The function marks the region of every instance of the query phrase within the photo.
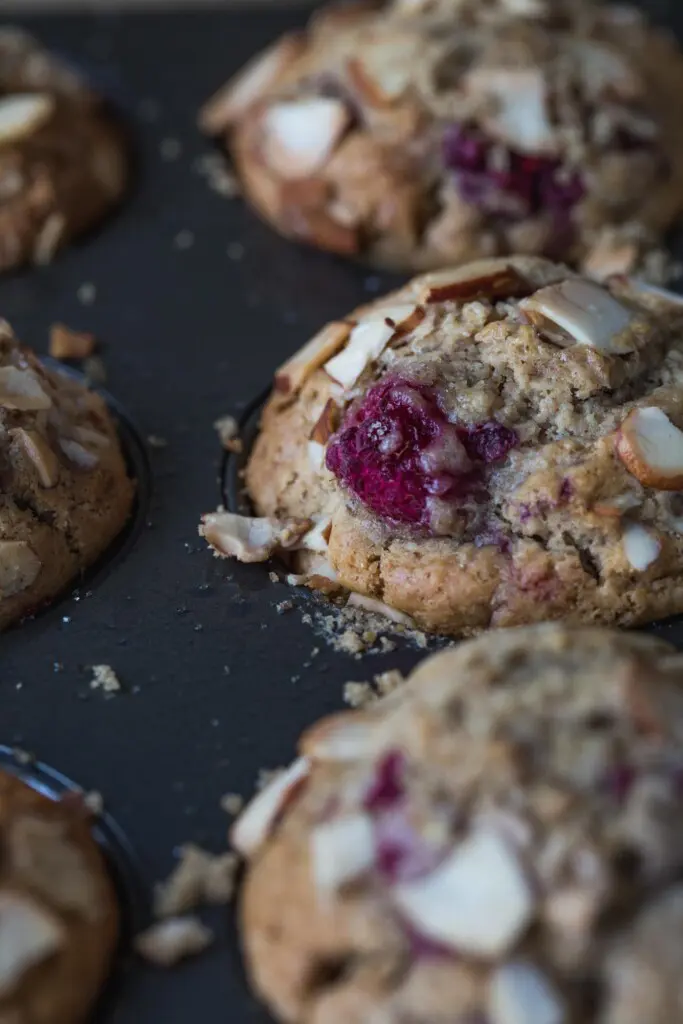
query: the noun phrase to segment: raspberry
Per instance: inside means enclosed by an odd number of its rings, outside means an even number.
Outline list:
[[[514,431],[493,420],[467,427],[450,423],[441,407],[437,391],[429,386],[392,376],[372,387],[362,402],[350,411],[342,428],[328,446],[326,464],[329,470],[371,510],[387,521],[430,528],[430,499],[456,503],[469,496],[482,496],[482,469],[485,464],[502,459],[518,441]]]
[[[571,209],[583,198],[585,191],[581,176],[576,172],[561,173],[562,163],[552,158],[526,156],[511,150],[507,151],[504,170],[492,165],[493,144],[477,129],[454,125],[445,132],[442,146],[444,163],[454,174],[459,191],[463,199],[488,213],[496,214],[509,219],[521,219],[547,210],[552,213],[559,228],[566,230]]]

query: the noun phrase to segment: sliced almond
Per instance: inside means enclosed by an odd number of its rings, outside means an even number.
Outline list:
[[[466,838],[440,866],[426,877],[397,885],[393,891],[394,900],[401,911],[421,934],[466,955],[489,957],[502,957],[515,943],[530,923],[534,912],[534,896],[524,873],[511,847],[493,832],[479,831]]]
[[[63,324],[57,323],[50,328],[49,353],[52,358],[60,360],[69,359],[84,359],[93,354],[96,346],[96,339],[94,334],[74,331]]]
[[[567,1010],[560,996],[545,974],[531,964],[517,962],[505,964],[496,970],[490,981],[488,1012],[492,1024],[565,1024],[567,1017]]]
[[[42,568],[42,563],[27,543],[23,541],[0,541],[0,597],[7,598],[26,589],[34,583]]]
[[[491,110],[489,114],[482,114],[482,124],[488,133],[509,146],[526,153],[551,154],[557,150],[557,139],[548,115],[548,92],[546,78],[542,70],[534,68],[505,68],[479,67],[469,72],[465,78],[465,86],[469,93],[482,98]]]
[[[373,823],[368,815],[361,812],[333,820],[316,826],[311,833],[311,850],[312,872],[317,891],[322,895],[336,892],[345,885],[360,877],[373,867],[375,859],[375,849]]]
[[[340,409],[334,400],[329,399],[326,403],[310,434],[310,439],[322,445],[326,444],[329,439],[338,429],[340,416]]]
[[[675,306],[683,307],[683,295],[650,283],[638,278],[633,277],[628,279],[628,283],[634,288],[645,295],[660,299],[669,303]]]
[[[637,523],[629,523],[624,528],[622,536],[622,544],[624,553],[632,568],[638,571],[644,571],[657,560],[661,551],[661,542],[652,531]]]
[[[48,94],[40,93],[28,93],[24,94],[12,94],[0,98],[0,146],[10,144],[34,133],[44,125],[52,116],[55,106],[54,98]]]
[[[561,347],[582,344],[608,354],[626,354],[635,350],[634,315],[630,310],[615,300],[605,289],[590,281],[573,278],[541,289],[520,303],[521,309],[550,342]]]
[[[300,34],[293,33],[283,37],[276,43],[254,58],[235,76],[216,93],[203,107],[200,114],[200,128],[208,134],[216,135],[224,131],[236,122],[252,105],[263,97],[274,83],[302,52],[306,43]]]
[[[622,424],[617,437],[616,451],[629,472],[639,480],[643,485],[661,490],[677,491],[683,489],[683,432],[673,424],[666,414],[659,407],[638,407],[631,411]]]
[[[579,65],[579,79],[585,92],[594,100],[600,101],[617,96],[622,100],[631,101],[639,99],[642,95],[643,83],[636,71],[634,61],[625,59],[618,50],[603,43],[585,38],[570,37],[568,42]]]
[[[298,574],[289,574],[286,578],[287,584],[291,586],[305,586],[311,589],[327,593],[331,593],[340,589],[337,574],[325,558],[320,557],[314,559],[308,567],[306,573]]]
[[[584,259],[582,267],[584,273],[598,281],[604,281],[613,276],[629,274],[637,264],[639,254],[637,242],[624,238],[620,238],[614,231],[605,231],[598,238]]]
[[[310,774],[310,761],[305,757],[299,757],[289,767],[278,774],[252,800],[236,821],[231,830],[230,836],[232,844],[243,856],[247,857],[256,852],[269,837],[281,814]]]
[[[0,406],[23,411],[39,411],[49,409],[52,405],[52,400],[45,392],[36,374],[29,370],[23,370],[13,366],[0,367]]]
[[[284,394],[291,394],[299,390],[310,376],[341,349],[351,333],[352,325],[344,322],[332,322],[324,327],[321,331],[278,369],[275,375],[275,389]]]
[[[449,301],[469,302],[479,299],[493,300],[527,296],[533,291],[533,285],[518,272],[515,267],[500,260],[481,260],[465,265],[464,267],[430,273],[420,279],[421,288],[420,301],[428,303],[437,303]]]
[[[62,822],[26,814],[13,822],[6,841],[6,845],[13,870],[22,883],[60,909],[77,914],[89,920],[96,920],[101,916],[102,910],[98,880],[93,874],[80,847],[70,839]]]
[[[106,435],[89,427],[77,426],[70,427],[71,436],[80,443],[84,445],[88,445],[100,449],[106,449],[111,447],[111,439]]]
[[[380,356],[395,333],[396,328],[393,321],[389,322],[383,318],[372,318],[360,322],[353,329],[345,348],[325,364],[324,369],[332,379],[346,389],[351,388],[360,377],[366,368]]]
[[[312,97],[294,101],[278,103],[267,109],[262,121],[263,136],[262,153],[267,164],[283,178],[295,179],[313,176],[325,165],[351,121],[351,116],[347,107],[341,100],[328,97]]]
[[[324,516],[319,518],[313,527],[300,538],[294,546],[296,550],[301,549],[308,550],[322,554],[326,554],[328,549],[328,544],[332,526],[332,520],[331,516]]]
[[[64,946],[66,938],[64,928],[59,920],[33,900],[18,893],[6,891],[0,893],[0,998],[6,998],[18,984],[30,968],[45,961]]]
[[[184,959],[202,952],[212,944],[215,934],[196,917],[186,916],[169,918],[153,925],[135,938],[134,945],[138,954],[151,963],[159,967],[170,968]]]
[[[64,453],[68,460],[78,467],[86,471],[92,471],[99,463],[100,459],[98,455],[92,452],[79,442],[69,438],[60,438],[59,443],[61,449]]]
[[[364,47],[361,55],[352,57],[347,64],[347,72],[352,85],[363,101],[371,106],[385,107],[393,104],[405,94],[414,79],[415,62],[423,56],[424,41],[418,32],[410,31],[400,33],[395,31],[391,34],[383,32],[374,36],[370,45]]]
[[[322,471],[325,460],[325,449],[324,445],[316,441],[309,441],[307,446],[309,462],[310,466],[316,471]]]
[[[206,539],[218,557],[235,558],[239,561],[246,563],[267,561],[277,549],[292,549],[311,527],[311,520],[293,518],[284,520],[262,517],[247,517],[222,511],[204,515],[198,533]]]
[[[18,428],[9,432],[13,438],[33,465],[42,486],[46,488],[52,488],[57,484],[59,477],[59,463],[56,455],[43,435],[37,431],[22,428]]]
[[[413,619],[406,614],[401,612],[378,600],[356,592],[352,592],[349,596],[348,604],[353,607],[357,607],[369,612],[379,614],[398,624],[403,625],[409,628],[415,628],[415,623]]]
[[[375,724],[359,715],[342,712],[327,717],[305,731],[299,742],[299,751],[312,761],[333,762],[353,762],[372,756],[376,750],[377,732]]]

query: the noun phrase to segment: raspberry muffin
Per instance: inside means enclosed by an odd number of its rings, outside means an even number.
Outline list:
[[[276,551],[287,553],[293,569],[292,582],[351,591],[350,602],[381,610],[406,625],[453,635],[547,619],[632,625],[683,611],[683,308],[683,298],[620,276],[603,286],[538,257],[477,262],[452,271],[431,272],[324,329],[278,371],[245,478],[258,516],[246,519],[223,512],[206,517],[201,530],[219,553],[246,561],[263,560]]]
[[[499,632],[439,654],[421,664],[404,686],[366,711],[332,716],[303,734],[298,760],[255,798],[233,828],[233,842],[248,860],[241,902],[242,943],[253,986],[279,1018],[289,1024],[413,1024],[681,1024],[683,1002],[683,829],[682,822],[683,657],[654,638],[551,625]]]
[[[42,366],[32,352],[18,343],[7,323],[0,321],[0,477],[2,484],[0,499],[0,628],[38,609],[58,594],[77,575],[97,559],[123,527],[131,511],[135,484],[129,479],[114,424],[102,399],[79,383]]]
[[[107,977],[118,939],[119,915],[116,896],[101,855],[91,835],[83,809],[77,802],[54,802],[5,772],[0,773],[0,831],[3,853],[0,877],[0,1020],[9,1024],[79,1024],[86,1020]]]
[[[224,140],[233,156],[249,202],[285,236],[395,269],[434,269],[470,259],[520,252],[584,262],[595,275],[629,271],[644,247],[659,238],[680,213],[683,202],[683,130],[676,103],[683,87],[683,58],[671,37],[648,26],[635,8],[606,6],[584,0],[394,0],[382,6],[361,1],[316,12],[307,30],[286,36],[252,62],[209,101],[199,118],[203,130]]]
[[[33,38],[18,29],[0,28],[0,272],[29,262],[48,263],[57,250],[79,234],[97,223],[121,197],[127,183],[127,161],[122,134],[103,108],[102,100],[91,92],[79,76],[46,51]]]

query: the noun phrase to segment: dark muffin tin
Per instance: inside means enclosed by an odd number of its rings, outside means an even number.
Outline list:
[[[195,129],[197,107],[249,56],[283,31],[303,22],[308,11],[258,7],[166,13],[46,15],[14,18],[83,68],[125,113],[131,125],[139,168],[134,190],[120,214],[81,245],[62,254],[52,266],[0,279],[0,311],[26,342],[45,353],[49,324],[58,321],[97,333],[108,373],[107,388],[121,404],[124,446],[140,484],[144,522],[134,525],[111,557],[47,611],[2,636],[0,668],[2,696],[1,742],[30,752],[84,787],[102,792],[110,816],[98,830],[133,926],[146,916],[143,894],[172,868],[174,847],[191,839],[217,851],[224,848],[228,820],[218,806],[224,792],[250,792],[259,769],[288,762],[302,727],[342,704],[342,684],[395,666],[408,671],[422,655],[412,648],[358,662],[333,652],[300,619],[312,599],[269,580],[267,568],[214,560],[196,533],[200,515],[218,505],[226,481],[236,495],[237,474],[223,458],[211,422],[224,413],[244,417],[251,400],[266,388],[272,369],[326,321],[339,316],[398,280],[286,243],[261,224],[241,203],[217,196],[196,169],[197,158],[212,150]],[[205,955],[166,974],[125,957],[96,1019],[111,1024],[264,1023],[268,1018],[245,989],[231,911],[208,913],[220,941]],[[124,688],[112,697],[90,689],[91,664],[111,664]],[[674,0],[649,4],[654,18],[683,30],[683,11]],[[70,783],[44,768],[20,765],[19,770],[56,793]],[[683,646],[681,622],[659,625],[655,631]],[[150,434],[165,439],[166,447],[148,447],[148,467],[140,446]],[[97,297],[90,306],[78,300],[82,284],[94,283]],[[279,616],[274,605],[293,597],[296,609]],[[194,235],[190,248],[179,248],[175,239],[188,231]],[[175,148],[169,138],[182,144],[178,160],[163,159]]]

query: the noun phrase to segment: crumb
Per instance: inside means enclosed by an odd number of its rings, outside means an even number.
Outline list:
[[[303,624],[308,625],[313,625],[313,620],[311,615],[307,613],[304,613],[301,620]]]
[[[169,137],[162,140],[160,147],[160,154],[163,160],[169,162],[177,160],[182,153],[182,143],[176,138]]]
[[[345,703],[354,708],[363,708],[368,706],[377,701],[378,697],[369,683],[349,682],[344,685],[343,696]]]
[[[291,611],[294,607],[294,602],[291,600],[285,600],[275,605],[276,610],[279,615],[285,614],[286,612]]]
[[[241,189],[239,180],[229,167],[224,156],[219,153],[207,153],[197,159],[194,166],[197,172],[205,179],[212,190],[225,198],[235,198],[241,195]]]
[[[320,648],[316,647],[313,647],[310,653],[310,658],[314,658],[318,656],[320,652]]]
[[[198,918],[189,916],[170,918],[152,926],[135,938],[134,945],[137,952],[149,962],[162,967],[171,967],[183,959],[201,953],[214,941],[214,934]]]
[[[84,305],[91,305],[96,301],[97,290],[95,285],[90,282],[85,282],[77,289],[77,297],[80,303]]]
[[[361,653],[366,649],[360,636],[352,630],[349,629],[344,631],[338,640],[339,650],[344,653],[355,654]]]
[[[90,684],[91,689],[102,689],[107,693],[115,693],[121,691],[121,684],[113,669],[108,665],[92,665],[93,677]]]
[[[244,805],[244,799],[240,794],[234,793],[227,793],[220,799],[220,806],[223,811],[233,817],[240,813]]]
[[[273,571],[270,571],[268,575],[271,582],[275,584],[281,582],[277,573]]]
[[[97,791],[91,791],[83,794],[83,804],[92,817],[97,817],[101,816],[104,810],[104,800],[102,794]]]
[[[52,358],[60,360],[69,359],[84,359],[92,355],[96,346],[96,340],[93,334],[85,332],[77,332],[60,323],[51,325],[49,340],[49,354]]]
[[[167,447],[168,443],[166,439],[157,435],[151,434],[147,436],[147,441],[150,447],[157,449],[162,449]]]
[[[107,376],[106,368],[102,359],[97,356],[90,356],[83,361],[82,368],[88,382],[95,385],[102,385],[106,382]]]
[[[228,245],[226,252],[229,258],[237,263],[243,259],[245,252],[245,248],[243,244],[239,242],[233,242]]]
[[[12,751],[13,757],[17,764],[24,766],[32,765],[35,761],[35,756],[34,754],[19,747],[15,747]]]
[[[156,887],[154,903],[154,914],[160,918],[173,917],[206,904],[221,904],[229,902],[234,893],[235,877],[239,861],[237,856],[230,852],[219,855],[211,854],[191,842],[181,847],[179,862],[167,880]]]
[[[405,683],[405,679],[399,670],[394,669],[375,675],[374,682],[380,696],[385,696],[394,691]]]
[[[395,651],[397,647],[395,641],[391,640],[386,636],[382,636],[380,639],[380,649],[382,653],[389,653]]]
[[[234,438],[238,435],[239,429],[237,420],[232,415],[226,415],[216,419],[213,424],[214,428],[218,434],[221,444],[226,445],[226,443]]]
[[[174,239],[174,246],[180,250],[189,250],[194,245],[195,239],[194,233],[188,229],[183,229],[177,233]]]

